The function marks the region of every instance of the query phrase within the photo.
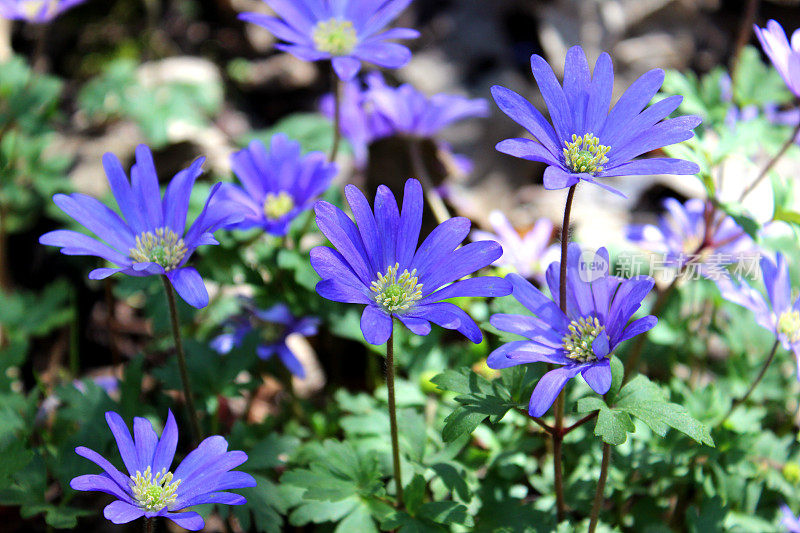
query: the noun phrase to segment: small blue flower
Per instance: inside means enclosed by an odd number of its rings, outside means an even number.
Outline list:
[[[362,61],[386,68],[398,68],[403,66],[411,59],[411,52],[406,46],[386,41],[398,39],[413,39],[419,37],[419,31],[407,28],[384,29],[393,20],[410,4],[410,0],[263,0],[279,17],[249,12],[240,14],[241,19],[263,27],[288,44],[279,44],[275,47],[306,61],[331,60],[337,75],[343,80],[350,80],[359,72]]]
[[[479,230],[473,231],[471,237],[473,241],[495,240],[500,243],[503,249],[503,254],[494,264],[495,266],[510,268],[527,279],[536,279],[540,281],[544,281],[545,266],[557,258],[560,249],[558,245],[552,243],[554,227],[553,223],[545,218],[539,219],[529,231],[522,235],[514,228],[504,214],[499,211],[492,211],[488,217],[494,233]]]
[[[227,327],[228,331],[214,338],[211,342],[211,348],[221,354],[227,354],[234,348],[239,346],[247,335],[254,330],[262,334],[263,342],[256,347],[257,354],[261,359],[266,360],[276,354],[291,373],[301,378],[305,378],[306,373],[301,363],[286,342],[290,334],[298,334],[306,337],[316,335],[320,319],[313,317],[296,318],[285,304],[277,304],[265,310],[255,308],[250,301],[245,301],[245,312],[233,318]]]
[[[782,516],[781,525],[784,526],[789,533],[800,533],[800,520],[794,515],[789,507],[785,504],[781,505],[781,510]]]
[[[800,31],[796,30],[789,41],[783,28],[776,20],[769,20],[765,28],[754,25],[754,31],[765,52],[784,80],[788,88],[795,96],[800,97]]]
[[[580,374],[591,388],[598,394],[605,394],[609,390],[612,380],[609,357],[619,344],[654,327],[658,319],[651,314],[628,323],[654,285],[653,279],[647,276],[622,279],[608,274],[609,256],[605,248],[599,249],[592,259],[584,260],[579,245],[573,242],[568,248],[567,267],[567,313],[562,312],[558,303],[560,271],[560,262],[554,262],[548,267],[546,278],[553,301],[519,275],[510,273],[507,277],[513,287],[513,296],[535,316],[524,315],[494,314],[489,321],[496,328],[525,337],[527,340],[509,342],[492,352],[487,359],[487,365],[495,370],[521,364],[543,362],[561,366],[546,373],[537,384],[530,399],[529,414],[537,417],[545,414],[568,381]]]
[[[499,243],[486,241],[471,243],[456,249],[469,233],[470,221],[462,217],[452,218],[439,225],[418,247],[423,208],[423,189],[417,180],[409,179],[405,184],[402,214],[389,187],[379,185],[375,199],[374,214],[364,194],[351,184],[345,188],[345,194],[355,219],[356,224],[340,209],[325,201],[318,201],[315,207],[317,225],[335,248],[319,246],[311,250],[311,264],[322,279],[315,287],[319,295],[333,301],[366,305],[361,318],[361,329],[367,342],[377,345],[385,343],[393,332],[393,318],[397,318],[416,335],[427,335],[431,330],[430,322],[460,332],[476,344],[482,340],[482,334],[476,323],[459,307],[443,300],[464,296],[486,297],[508,295],[511,289],[509,282],[497,277],[462,278],[489,265],[502,255]]]
[[[667,213],[660,217],[658,225],[630,225],[626,230],[626,236],[629,241],[651,252],[664,255],[666,265],[680,269],[689,261],[694,261],[698,266],[699,273],[707,277],[718,271],[718,266],[749,258],[756,254],[757,248],[754,242],[730,216],[699,199],[690,199],[683,204],[671,197],[662,202]]]
[[[773,333],[784,348],[793,352],[797,362],[797,377],[800,382],[800,296],[792,304],[792,294],[791,279],[787,263],[784,256],[778,252],[775,263],[767,256],[761,257],[760,266],[768,299],[742,279],[734,280],[728,277],[715,280],[723,298],[752,311],[758,324]]]
[[[110,153],[103,155],[103,165],[122,217],[108,207],[92,197],[77,193],[69,195],[56,194],[52,200],[63,211],[96,235],[97,239],[71,230],[55,230],[42,235],[39,240],[41,244],[61,247],[61,253],[67,255],[88,255],[100,257],[117,266],[110,268],[97,268],[89,273],[89,279],[102,279],[119,272],[133,276],[165,275],[182,298],[193,307],[202,308],[208,304],[208,293],[198,272],[185,264],[199,246],[219,244],[213,236],[213,232],[222,227],[241,220],[236,207],[227,202],[213,201],[221,184],[216,184],[211,190],[203,210],[187,231],[186,221],[191,193],[195,180],[201,175],[204,158],[198,158],[190,167],[179,172],[168,185],[162,199],[151,151],[146,145],[136,147],[136,164],[132,167],[129,181],[117,157]]]
[[[395,88],[387,85],[381,73],[373,72],[366,76],[366,87],[357,79],[347,83],[342,94],[340,127],[343,135],[350,143],[353,148],[356,165],[362,169],[367,161],[369,144],[377,140],[397,135],[428,139],[433,139],[441,130],[454,123],[468,118],[485,117],[489,113],[487,100],[481,99],[471,99],[461,96],[442,93],[428,97],[407,83]],[[320,110],[332,120],[335,111],[333,94],[328,94],[320,101]],[[437,147],[444,152],[453,153],[446,143],[436,140]],[[453,154],[456,163],[463,171],[464,157]]]
[[[501,141],[496,147],[498,151],[524,159],[546,163],[544,187],[552,190],[570,187],[584,180],[624,197],[623,193],[597,179],[618,176],[665,174],[689,175],[699,172],[698,165],[684,160],[667,158],[633,159],[656,149],[687,140],[693,136],[693,129],[702,122],[698,116],[688,116],[666,119],[681,104],[682,96],[668,97],[646,108],[661,86],[665,73],[660,69],[651,70],[638,79],[609,111],[613,87],[613,69],[610,56],[604,53],[599,56],[592,75],[585,55],[580,46],[575,46],[567,52],[563,86],[559,84],[553,70],[543,58],[537,55],[531,55],[532,71],[548,109],[552,124],[529,102],[517,93],[501,86],[492,86],[492,93],[499,108],[532,135],[534,139],[517,138]]]
[[[0,17],[12,20],[23,20],[34,23],[48,23],[69,9],[86,1],[87,0],[0,0]]]
[[[194,511],[184,511],[192,506],[210,503],[237,505],[246,504],[246,498],[226,490],[257,486],[251,474],[233,470],[248,459],[243,451],[227,451],[228,442],[221,436],[208,437],[178,465],[174,472],[170,471],[177,445],[178,429],[173,414],[169,412],[166,425],[160,439],[156,434],[150,422],[143,418],[134,418],[134,438],[120,415],[114,412],[107,412],[105,418],[114,436],[123,462],[128,472],[127,476],[97,452],[82,446],[75,448],[77,454],[93,462],[103,470],[102,474],[83,475],[72,479],[69,486],[75,490],[104,492],[118,498],[104,508],[104,517],[116,524],[124,524],[140,518],[166,517],[185,529],[196,531],[204,527],[204,519]]]
[[[278,236],[286,235],[293,220],[300,214],[311,207],[314,201],[325,191],[336,174],[337,168],[335,164],[326,162],[326,156],[321,152],[313,152],[302,156],[300,143],[289,139],[285,134],[279,133],[271,138],[269,151],[261,141],[253,140],[247,148],[234,153],[231,157],[231,164],[234,172],[241,182],[243,187],[227,183],[222,185],[219,192],[219,198],[239,207],[243,220],[230,226],[237,229],[263,228],[268,233]]]
[[[371,73],[367,78],[368,90],[365,100],[367,105],[371,106],[376,114],[380,115],[390,125],[392,135],[404,135],[422,138],[432,138],[446,127],[456,122],[469,118],[489,116],[488,102],[483,98],[471,99],[463,96],[443,93],[427,96],[408,83],[395,88],[387,85],[380,73]]]

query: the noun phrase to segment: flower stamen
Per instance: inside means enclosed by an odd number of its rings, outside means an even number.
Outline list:
[[[174,475],[164,468],[153,477],[150,466],[148,466],[144,473],[137,471],[135,476],[130,476],[133,483],[131,489],[135,500],[139,507],[149,512],[157,512],[175,503],[176,499],[176,492],[182,480],[172,481]]]
[[[380,305],[388,312],[405,311],[415,304],[422,296],[423,284],[419,283],[414,268],[410,273],[406,268],[398,278],[399,263],[394,264],[387,269],[385,274],[378,273],[378,280],[371,283],[371,290],[376,293],[374,299]]]
[[[566,352],[566,357],[573,360],[584,363],[598,360],[592,348],[593,342],[596,338],[605,328],[601,325],[596,317],[584,318],[582,317],[577,320],[572,320],[568,327],[570,333],[566,335],[562,338],[562,346]]]
[[[563,151],[566,166],[570,168],[575,172],[594,174],[603,171],[603,165],[609,161],[606,155],[609,151],[611,147],[598,144],[600,140],[591,133],[587,133],[581,137],[574,134],[572,136],[572,142],[564,141],[566,146]]]
[[[281,191],[277,194],[271,193],[267,194],[264,202],[263,209],[264,215],[271,220],[277,220],[285,216],[295,207],[295,203],[293,197],[285,191]]]
[[[800,342],[800,311],[787,311],[780,315],[777,325],[777,330],[779,334],[785,335],[789,342],[793,344]]]
[[[155,233],[148,231],[144,232],[136,237],[136,246],[129,251],[130,258],[139,263],[153,262],[163,267],[165,271],[173,270],[180,264],[187,252],[187,248],[182,238],[169,228],[162,227],[156,229]]]
[[[358,42],[358,36],[351,21],[332,18],[328,20],[318,22],[314,28],[312,34],[312,39],[317,50],[328,53],[334,56],[345,56],[351,54]]]

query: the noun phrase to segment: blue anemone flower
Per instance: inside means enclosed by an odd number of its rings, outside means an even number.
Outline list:
[[[362,61],[386,68],[398,68],[404,66],[411,58],[411,51],[403,45],[387,41],[397,39],[413,39],[419,37],[419,31],[407,28],[384,29],[412,2],[408,0],[263,0],[279,17],[250,12],[240,13],[240,19],[262,26],[288,44],[277,44],[276,47],[306,61],[314,61],[331,59],[333,67],[340,79],[349,81],[359,72]]]
[[[524,315],[494,314],[489,322],[498,329],[520,335],[527,340],[508,342],[490,354],[486,362],[490,368],[497,369],[534,362],[543,362],[562,366],[546,373],[537,384],[530,399],[529,412],[532,416],[542,416],[550,407],[567,382],[579,374],[596,393],[605,394],[609,390],[612,379],[609,357],[619,344],[654,327],[658,319],[651,314],[628,323],[654,285],[654,280],[648,276],[639,276],[629,279],[622,279],[609,274],[609,255],[605,248],[599,249],[592,259],[583,255],[578,244],[572,243],[568,247],[567,268],[567,313],[562,312],[558,302],[560,271],[560,262],[552,262],[545,275],[553,300],[549,298],[518,274],[510,274],[506,276],[513,286],[513,296],[535,316]]]
[[[281,303],[276,304],[268,309],[258,309],[248,299],[245,303],[244,313],[233,318],[227,326],[229,330],[214,338],[211,342],[211,348],[221,354],[227,354],[234,348],[239,346],[247,335],[254,330],[261,333],[263,341],[256,347],[256,353],[261,359],[266,360],[276,354],[291,373],[302,379],[306,374],[301,362],[287,344],[287,338],[294,333],[305,337],[316,335],[319,323],[319,319],[315,317],[306,317],[298,318],[294,316],[286,305]]]
[[[462,217],[455,217],[442,223],[418,246],[423,210],[423,196],[421,184],[416,179],[408,179],[405,185],[402,214],[388,186],[380,185],[376,193],[374,213],[362,192],[350,184],[345,189],[345,194],[355,219],[356,224],[340,209],[325,201],[318,201],[315,207],[317,225],[335,248],[319,246],[311,250],[311,264],[322,280],[315,286],[319,296],[338,302],[366,304],[361,320],[361,328],[367,342],[377,345],[387,342],[393,330],[394,316],[416,335],[427,335],[431,330],[430,322],[460,332],[473,342],[480,343],[483,334],[471,317],[458,306],[442,300],[465,296],[485,297],[508,295],[511,291],[511,284],[499,277],[462,278],[492,263],[503,254],[499,243],[488,241],[475,242],[456,249],[469,233],[471,221]]]
[[[664,255],[667,265],[680,269],[690,261],[696,262],[699,268],[699,273],[707,277],[712,277],[719,272],[719,266],[742,260],[755,255],[757,251],[756,244],[734,220],[722,211],[714,208],[709,203],[699,199],[690,199],[682,204],[674,198],[666,198],[663,203],[666,213],[660,218],[657,226],[649,224],[627,226],[626,236],[629,241],[651,252]]]
[[[767,299],[758,291],[742,279],[734,280],[728,277],[715,280],[723,298],[747,309],[754,313],[757,323],[774,334],[784,348],[794,353],[797,365],[797,378],[800,382],[800,296],[792,302],[792,290],[790,273],[786,259],[782,254],[777,253],[775,263],[766,255],[761,258],[760,266],[767,295]]]
[[[375,113],[383,117],[392,130],[392,134],[397,134],[423,138],[432,138],[447,126],[464,119],[476,117],[486,117],[489,113],[488,102],[482,98],[471,99],[460,95],[441,93],[430,96],[425,95],[410,84],[403,84],[398,87],[392,87],[386,84],[382,75],[376,72],[367,77],[368,91],[365,99],[368,106],[372,107]]]
[[[312,203],[325,191],[336,174],[337,168],[335,164],[326,162],[326,156],[321,152],[312,152],[302,156],[300,143],[289,139],[285,134],[279,133],[271,138],[269,151],[260,140],[253,140],[248,147],[231,155],[232,169],[244,187],[226,183],[221,186],[219,197],[239,206],[243,220],[231,226],[240,229],[260,227],[270,234],[280,236],[286,235],[293,220],[300,214],[311,207]]]
[[[33,23],[48,23],[69,9],[86,1],[87,0],[0,0],[0,17],[12,20],[22,20]]]
[[[610,56],[606,53],[600,54],[591,76],[586,56],[580,46],[574,46],[567,52],[563,87],[558,81],[550,65],[539,55],[531,55],[532,71],[548,109],[552,124],[529,102],[518,94],[502,86],[492,86],[492,94],[499,108],[532,135],[535,139],[515,138],[502,141],[495,146],[498,151],[520,158],[546,163],[544,187],[552,190],[570,187],[584,180],[624,197],[621,192],[598,179],[615,176],[666,174],[690,175],[699,172],[699,165],[681,159],[661,158],[632,160],[636,157],[665,146],[685,141],[693,136],[693,129],[702,122],[698,116],[683,116],[664,120],[681,104],[682,96],[670,96],[646,108],[661,86],[665,73],[660,69],[651,70],[638,79],[609,111],[613,87],[613,69]]]
[[[212,187],[203,210],[187,231],[186,222],[191,192],[195,181],[201,174],[204,158],[199,158],[188,168],[177,173],[167,187],[162,199],[151,151],[146,145],[136,147],[136,163],[131,170],[131,182],[127,177],[117,157],[109,152],[103,156],[103,164],[113,194],[122,216],[94,198],[78,193],[68,195],[56,194],[52,200],[63,211],[96,235],[97,239],[71,230],[55,230],[42,235],[39,240],[41,244],[60,247],[64,255],[95,255],[114,264],[112,268],[96,268],[89,273],[89,279],[102,279],[119,272],[134,276],[165,275],[178,293],[189,304],[200,309],[208,304],[208,294],[201,277],[195,269],[186,265],[193,252],[201,245],[219,244],[213,236],[214,231],[241,219],[235,206],[227,202],[213,201],[221,183]]]
[[[256,486],[256,481],[250,474],[232,470],[246,461],[248,457],[243,451],[227,451],[228,442],[222,436],[212,436],[203,440],[196,449],[187,455],[174,471],[170,470],[177,446],[178,428],[171,411],[160,439],[146,418],[134,418],[134,439],[120,414],[108,411],[104,416],[115,439],[128,475],[123,474],[110,462],[97,452],[82,446],[75,448],[77,454],[93,462],[102,469],[104,473],[82,475],[72,479],[69,486],[75,490],[104,492],[118,498],[104,508],[104,517],[116,524],[124,524],[140,518],[166,517],[185,529],[196,531],[204,527],[204,520],[198,513],[185,510],[192,506],[211,503],[237,505],[246,504],[246,498],[226,490]]]
[[[800,97],[800,30],[795,30],[789,40],[781,24],[771,18],[764,29],[754,25],[754,30],[763,49],[783,79],[789,89],[796,97]]]

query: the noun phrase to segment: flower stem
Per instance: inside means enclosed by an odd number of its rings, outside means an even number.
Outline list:
[[[334,106],[333,141],[330,153],[329,152],[328,162],[334,162],[338,153],[341,137],[341,111],[342,89],[342,84],[331,64],[331,86],[334,98]]]
[[[594,533],[597,526],[601,506],[603,501],[604,489],[606,484],[611,454],[611,448],[610,444],[604,442],[602,450],[602,458],[600,478],[598,480],[596,491],[591,512],[588,533]]]
[[[150,518],[144,518],[144,528],[143,528],[145,533],[152,533],[154,529],[153,525],[154,521],[154,519]]]
[[[556,494],[557,519],[559,523],[565,518],[566,506],[564,498],[562,452],[562,444],[564,436],[564,393],[562,389],[555,401],[555,423],[552,435],[553,440],[554,468],[554,487]],[[569,228],[572,204],[577,185],[573,185],[569,189],[565,207],[561,233],[561,256],[559,286],[559,303],[561,311],[566,314],[567,308],[566,290],[567,286],[567,260],[569,237]]]
[[[743,191],[738,200],[741,203],[758,185],[767,175],[769,172],[794,143],[795,139],[800,133],[800,123],[798,123],[790,136],[778,152],[767,164],[762,170],[754,181]]]
[[[164,274],[162,281],[164,285],[168,303],[172,328],[180,373],[183,386],[185,399],[191,425],[194,443],[198,445],[201,435],[200,426],[195,407],[187,369],[185,354],[181,337],[174,290],[168,278]]]
[[[388,402],[390,422],[390,428],[392,447],[393,466],[397,498],[397,506],[400,510],[404,507],[403,496],[403,487],[401,477],[399,448],[398,433],[396,414],[396,409],[394,375],[394,359],[393,332],[387,341],[386,364],[386,377],[388,393]]]
[[[451,218],[450,214],[443,200],[436,190],[430,178],[427,173],[420,146],[423,141],[411,138],[409,149],[413,172],[417,178],[421,181],[427,201],[438,223],[440,224]]]
[[[775,355],[780,342],[776,340],[772,347],[770,354],[763,365],[758,375],[747,391],[744,396],[734,401],[719,425],[723,425],[738,406],[745,402],[752,393],[763,378]]]

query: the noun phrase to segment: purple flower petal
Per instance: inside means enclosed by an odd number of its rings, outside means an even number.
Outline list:
[[[387,342],[392,332],[392,318],[379,308],[373,305],[367,305],[362,313],[361,322],[361,329],[366,341],[374,345],[380,345]]]
[[[565,385],[568,380],[576,376],[584,368],[584,365],[575,365],[571,366],[565,366],[549,371],[540,379],[535,388],[530,399],[529,408],[529,415],[537,417],[543,416],[549,409]]]
[[[166,273],[169,279],[176,291],[186,303],[198,309],[207,306],[209,301],[209,297],[203,281],[197,270],[192,267],[185,267]]]
[[[602,395],[606,394],[609,390],[612,382],[612,376],[610,368],[610,363],[609,359],[603,359],[596,363],[585,367],[581,374],[585,381],[592,389],[595,393]]]
[[[548,190],[557,190],[573,186],[580,181],[580,175],[565,171],[564,169],[557,166],[548,166],[545,170],[543,180],[544,188]]]
[[[145,512],[138,507],[126,502],[118,500],[107,505],[104,509],[103,513],[106,519],[110,520],[113,524],[125,524],[144,516]]]

